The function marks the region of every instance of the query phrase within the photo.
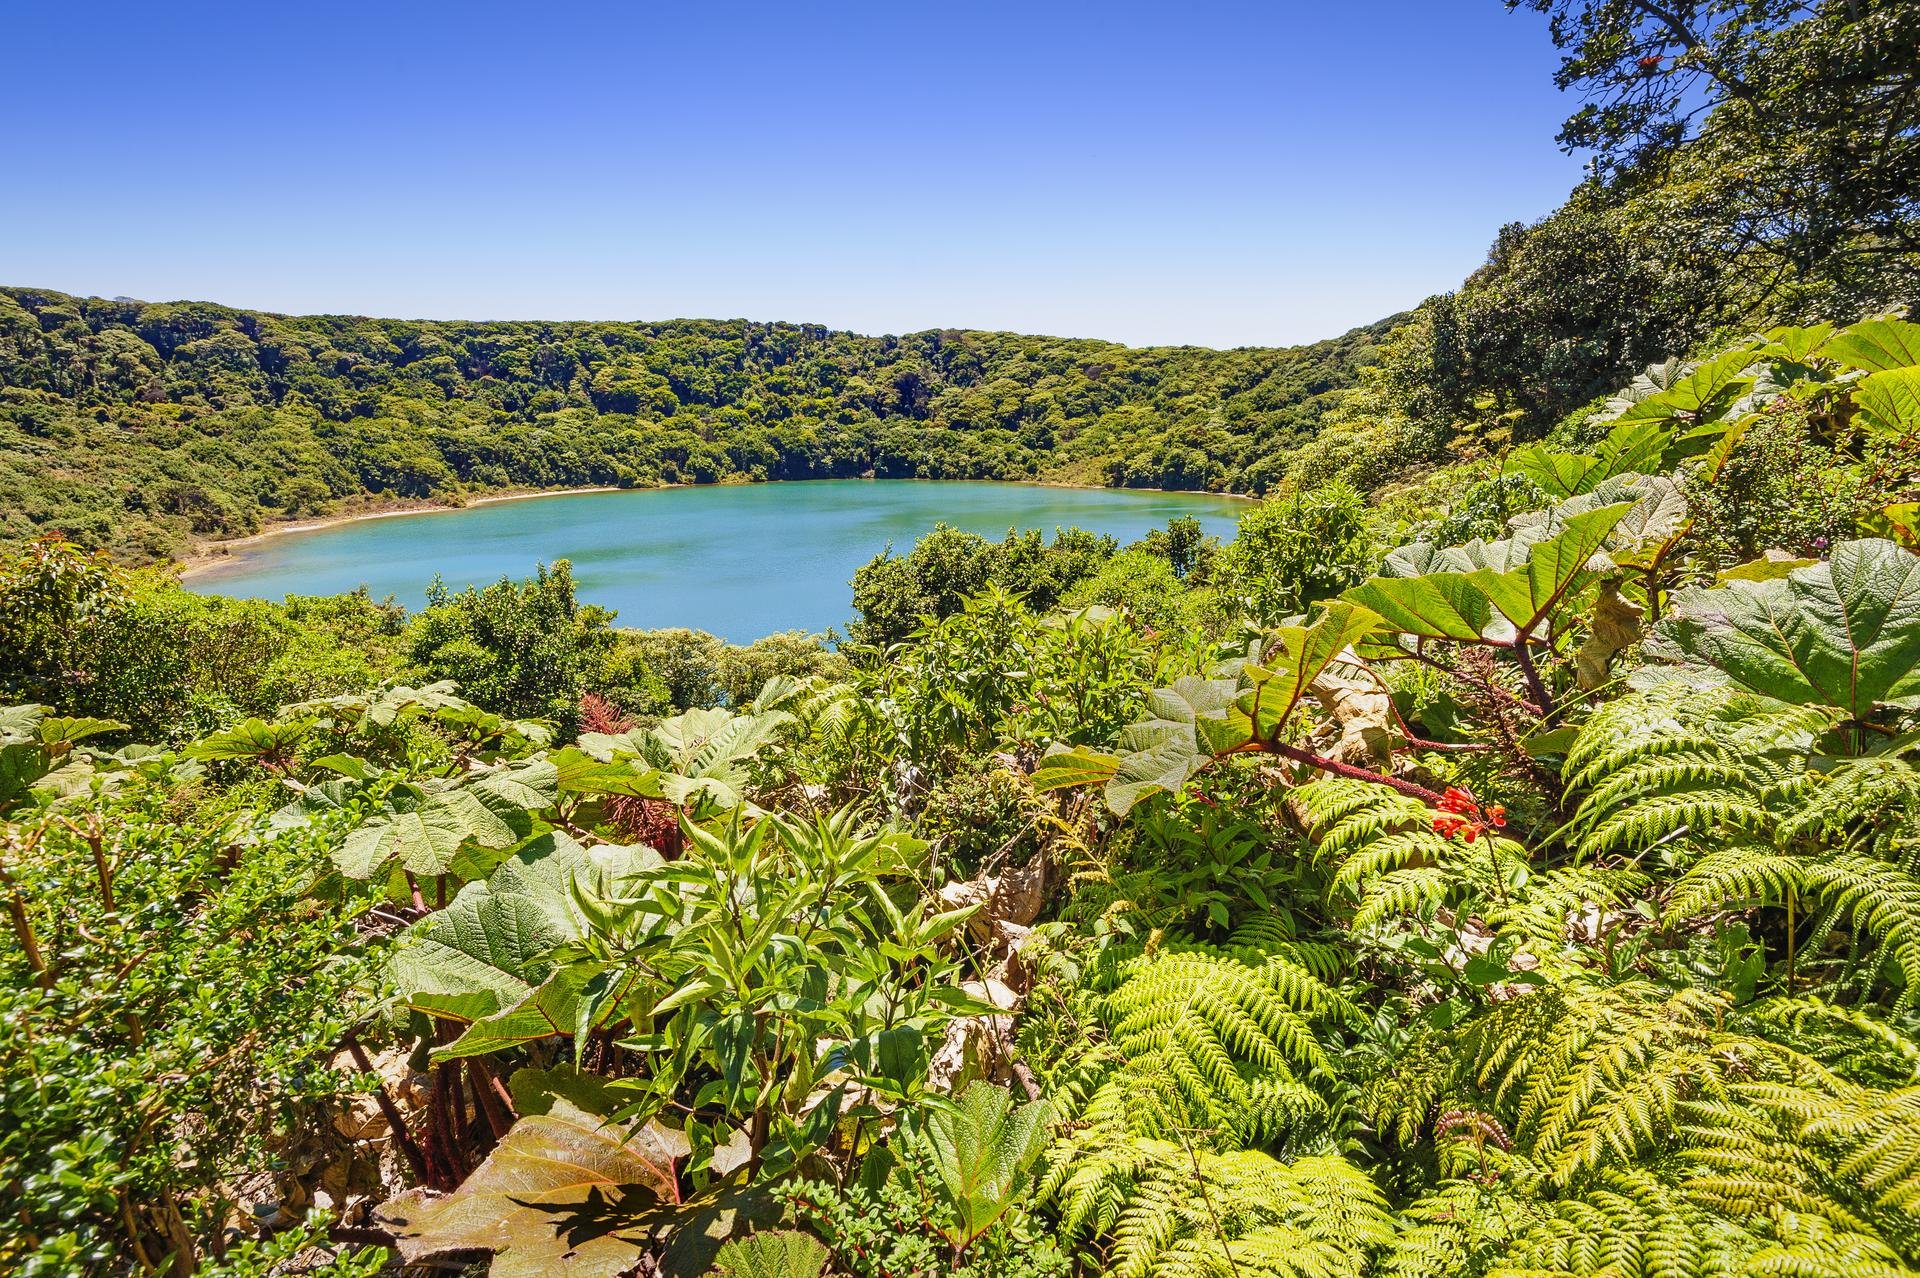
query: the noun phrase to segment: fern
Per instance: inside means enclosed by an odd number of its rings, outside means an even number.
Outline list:
[[[1874,1079],[1912,1077],[1911,1043],[1876,1017],[1813,1000],[1784,1000],[1733,1016],[1720,996],[1632,981],[1615,985],[1569,982],[1496,1005],[1459,1030],[1428,1033],[1364,1092],[1363,1107],[1379,1129],[1404,1146],[1431,1132],[1443,1172],[1469,1185],[1498,1178],[1518,1214],[1542,1213],[1503,1246],[1465,1223],[1410,1210],[1392,1263],[1410,1274],[1478,1250],[1500,1255],[1491,1272],[1508,1274],[1669,1273],[1834,1272],[1910,1262],[1920,1241],[1920,1087],[1867,1087],[1823,1064],[1829,1058]],[[1439,1201],[1478,1201],[1464,1184],[1448,1182]]]
[[[1849,1081],[1880,1085],[1904,1084],[1920,1076],[1920,1043],[1866,1007],[1838,1005],[1818,997],[1773,997],[1744,1010],[1740,1020],[1755,1032],[1813,1058]]]
[[[1651,877],[1633,866],[1561,866],[1528,877],[1523,887],[1508,894],[1504,900],[1489,903],[1485,911],[1487,924],[1503,935],[1516,938],[1542,959],[1567,946],[1575,923],[1583,919],[1601,919],[1625,907],[1629,901],[1642,895],[1651,884]]]
[[[1884,963],[1898,968],[1901,989],[1894,1006],[1906,1007],[1920,986],[1920,880],[1897,866],[1865,856],[1843,853],[1824,856],[1789,855],[1738,848],[1704,857],[1677,885],[1667,911],[1672,918],[1683,919],[1735,906],[1779,904],[1798,899],[1826,910],[1826,918],[1817,925],[1820,935],[1840,921],[1850,921],[1878,944],[1878,960],[1867,975],[1874,975]]]
[[[1776,905],[1797,907],[1796,918],[1810,918],[1805,948],[1817,956],[1834,928],[1852,928],[1856,955],[1837,978],[1867,987],[1884,980],[1898,986],[1897,1006],[1904,1006],[1920,986],[1920,840],[1914,834],[1920,809],[1920,769],[1896,753],[1834,762],[1811,753],[1831,722],[1826,711],[1670,680],[1613,703],[1595,713],[1566,759],[1569,792],[1586,790],[1567,834],[1583,859],[1618,853],[1644,854],[1658,845],[1685,870],[1665,906],[1666,919],[1675,924],[1725,911]]]
[[[1126,1138],[1074,1150],[1069,1171],[1042,1187],[1059,1208],[1062,1237],[1083,1244],[1107,1237],[1105,1272],[1117,1278],[1193,1278],[1200,1275],[1270,1275],[1274,1278],[1340,1278],[1363,1271],[1370,1254],[1390,1244],[1394,1236],[1385,1198],[1367,1175],[1340,1156],[1304,1157],[1288,1164],[1258,1151],[1211,1152],[1164,1140]]]
[[[1842,761],[1827,768],[1819,777],[1819,784],[1807,786],[1797,810],[1783,816],[1779,833],[1786,840],[1823,840],[1899,863],[1911,874],[1915,868],[1910,859],[1920,850],[1920,840],[1914,837],[1913,815],[1920,810],[1920,770],[1906,757],[1883,755]]]
[[[1614,852],[1637,852],[1669,839],[1688,838],[1706,847],[1724,843],[1728,835],[1764,835],[1778,818],[1779,804],[1827,720],[1819,711],[1672,680],[1607,705],[1592,717],[1567,755],[1563,773],[1570,794],[1587,790],[1568,832],[1583,859]]]
[[[1352,927],[1365,929],[1398,916],[1425,914],[1440,906],[1500,896],[1526,863],[1525,850],[1512,840],[1491,836],[1471,844],[1442,837],[1433,830],[1433,810],[1417,800],[1358,780],[1324,780],[1299,788],[1292,800],[1320,856],[1336,864],[1329,891],[1353,902]]]
[[[1643,1274],[1653,1278],[1675,1278],[1740,1273],[1742,1259],[1758,1242],[1754,1235],[1700,1207],[1644,1171],[1612,1172],[1587,1194],[1552,1204],[1550,1216],[1521,1236],[1499,1264],[1489,1271],[1492,1278],[1542,1278],[1547,1275]]]
[[[1911,1217],[1920,1216],[1920,1087],[1888,1092],[1861,1089],[1849,1091],[1831,1104],[1807,1115],[1798,1132],[1799,1137],[1840,1155],[1834,1169],[1841,1178],[1873,1196],[1874,1206]]]
[[[1327,1106],[1312,1084],[1331,1076],[1331,1063],[1316,1030],[1353,1021],[1357,1010],[1326,978],[1334,956],[1324,947],[1297,944],[1266,922],[1239,929],[1225,947],[1171,939],[1139,954],[1110,949],[1088,970],[1083,1001],[1084,1019],[1100,1028],[1089,1055],[1068,1073],[1068,1100],[1085,1099],[1068,1112],[1099,1129],[1161,1138],[1179,1129],[1218,1132],[1229,1145],[1255,1145]]]

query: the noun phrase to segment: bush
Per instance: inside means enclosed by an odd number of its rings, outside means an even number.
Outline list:
[[[615,642],[610,627],[613,613],[576,602],[570,563],[560,559],[551,568],[541,565],[532,580],[518,583],[506,578],[483,589],[470,588],[455,594],[436,578],[428,590],[428,608],[416,618],[408,634],[408,655],[432,680],[453,679],[469,699],[510,717],[547,719],[571,731],[582,692]]]
[[[396,605],[374,603],[363,591],[328,599],[290,599],[287,605],[193,594],[161,572],[127,573],[62,541],[33,542],[16,562],[0,571],[0,698],[53,705],[65,712],[120,720],[135,739],[160,740],[223,726],[235,717],[270,714],[279,705],[371,686],[397,669],[395,648],[402,612]]]
[[[1705,560],[1721,567],[1747,562],[1774,548],[1800,557],[1823,557],[1830,546],[1852,535],[1858,519],[1870,509],[1893,499],[1892,493],[1836,456],[1834,451],[1814,438],[1804,407],[1782,398],[1747,431],[1714,481],[1691,483],[1686,494],[1697,512],[1693,533]]]
[[[908,638],[926,619],[941,620],[960,611],[964,601],[989,585],[1023,594],[1035,612],[1051,611],[1074,585],[1093,574],[1118,549],[1114,540],[1071,528],[1058,531],[1050,544],[1036,531],[1012,532],[999,544],[941,524],[902,558],[887,550],[856,571],[852,584],[857,618],[849,627],[851,637],[860,644],[884,648]]]
[[[0,1271],[43,1276],[156,1266],[170,1253],[189,1270],[197,1257],[219,1257],[248,1205],[234,1198],[240,1184],[274,1201],[300,1194],[282,1154],[303,1104],[335,1093],[344,1081],[324,1067],[354,1010],[357,942],[345,908],[306,896],[325,849],[311,832],[265,834],[263,821],[182,820],[178,800],[166,787],[138,785],[127,794],[8,826],[0,854],[13,903],[12,944],[0,948],[0,1217]],[[284,1169],[264,1180],[257,1171],[275,1164]]]
[[[1240,600],[1250,619],[1269,626],[1362,580],[1373,568],[1379,553],[1368,525],[1366,501],[1346,483],[1337,482],[1283,499],[1270,499],[1251,508],[1240,520],[1238,536],[1223,553],[1222,590]]]
[[[1180,624],[1187,614],[1185,588],[1171,561],[1142,549],[1128,549],[1107,560],[1096,574],[1079,582],[1066,594],[1062,605],[1073,610],[1096,605],[1123,610],[1149,630],[1166,631]]]

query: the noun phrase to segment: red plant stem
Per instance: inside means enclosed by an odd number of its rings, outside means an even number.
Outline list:
[[[1523,635],[1516,637],[1512,650],[1537,708],[1537,713],[1549,724],[1554,720],[1555,712],[1553,702],[1528,649],[1528,638]]]
[[[1237,750],[1271,753],[1337,776],[1382,785],[1431,805],[1437,805],[1443,797],[1440,793],[1401,778],[1376,772],[1322,756],[1281,742],[1254,741]]]
[[[467,1064],[476,1104],[496,1141],[503,1139],[512,1126],[511,1107],[502,1105],[502,1096],[498,1093],[499,1081],[479,1058],[469,1058]]]
[[[1458,670],[1434,658],[1416,650],[1411,650],[1408,655],[1419,663],[1430,667],[1460,682],[1468,684],[1489,694],[1504,700],[1537,716],[1543,716],[1546,712],[1545,708],[1515,694],[1489,681],[1478,680],[1468,677]]]
[[[1491,743],[1448,743],[1430,740],[1407,734],[1404,739],[1406,747],[1410,749],[1447,753],[1487,752],[1493,748]]]
[[[416,1178],[424,1182],[427,1178],[427,1165],[423,1154],[411,1136],[404,1118],[387,1093],[383,1082],[376,1076],[374,1098],[393,1134],[396,1143]],[[357,1038],[349,1036],[346,1046],[356,1066],[363,1074],[374,1075],[375,1071]]]

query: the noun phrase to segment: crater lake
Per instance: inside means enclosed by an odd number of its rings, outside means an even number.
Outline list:
[[[532,575],[536,564],[570,559],[580,599],[618,611],[618,625],[640,628],[692,626],[741,644],[778,631],[843,629],[851,614],[851,578],[856,569],[889,545],[902,554],[940,522],[998,541],[1010,530],[1080,528],[1129,543],[1178,516],[1195,516],[1209,534],[1229,538],[1246,501],[1217,495],[988,482],[855,479],[557,494],[490,502],[460,509],[379,516],[261,537],[187,574],[184,585],[201,593],[269,599],[366,589],[418,608],[436,571],[454,589]]]

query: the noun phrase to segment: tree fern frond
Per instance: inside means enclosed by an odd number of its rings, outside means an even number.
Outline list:
[[[1589,913],[1605,916],[1623,907],[1629,899],[1643,893],[1651,881],[1648,875],[1630,866],[1571,865],[1558,867],[1528,877],[1523,889],[1509,893],[1505,899],[1489,904],[1484,912],[1487,924],[1503,935],[1513,936],[1543,957],[1566,944],[1574,922]]]
[[[1394,1232],[1385,1197],[1364,1172],[1339,1156],[1303,1157],[1289,1164],[1257,1151],[1212,1152],[1165,1140],[1094,1138],[1056,1148],[1055,1159],[1071,1168],[1056,1191],[1043,1184],[1060,1212],[1062,1238],[1082,1242],[1104,1235],[1110,1239],[1107,1272],[1118,1278],[1184,1278],[1189,1275],[1273,1275],[1285,1278],[1339,1278],[1363,1272],[1371,1255],[1393,1243]]]
[[[1400,1216],[1394,1239],[1382,1259],[1381,1271],[1386,1278],[1453,1278],[1461,1274],[1479,1273],[1517,1238],[1542,1219],[1540,1207],[1501,1183],[1490,1185],[1468,1180],[1452,1180],[1410,1204]]]
[[[1661,788],[1658,778],[1647,777],[1644,785],[1627,784],[1619,791],[1633,800],[1612,808],[1595,798],[1583,806],[1575,825],[1581,830],[1576,846],[1579,856],[1590,859],[1621,851],[1639,851],[1688,831],[1702,840],[1723,841],[1722,831],[1764,832],[1769,826],[1771,815],[1749,792],[1730,786],[1681,783],[1678,788]]]
[[[1260,1143],[1328,1105],[1311,1081],[1331,1077],[1331,1060],[1319,1037],[1322,1028],[1355,1022],[1360,1013],[1340,990],[1313,969],[1327,966],[1328,957],[1287,938],[1280,929],[1263,924],[1241,929],[1222,947],[1169,935],[1154,949],[1091,968],[1085,980],[1081,1019],[1100,1030],[1101,1049],[1087,1065],[1074,1069],[1062,1098],[1064,1114],[1109,1132],[1157,1138],[1196,1129],[1227,1147]]]
[[[1884,960],[1899,967],[1902,990],[1895,1007],[1904,1006],[1920,983],[1920,881],[1896,866],[1856,853],[1833,853],[1823,856],[1794,856],[1741,847],[1704,856],[1679,882],[1668,904],[1668,918],[1685,919],[1743,904],[1777,904],[1793,896],[1831,911],[1837,919],[1848,919],[1874,939]]]

